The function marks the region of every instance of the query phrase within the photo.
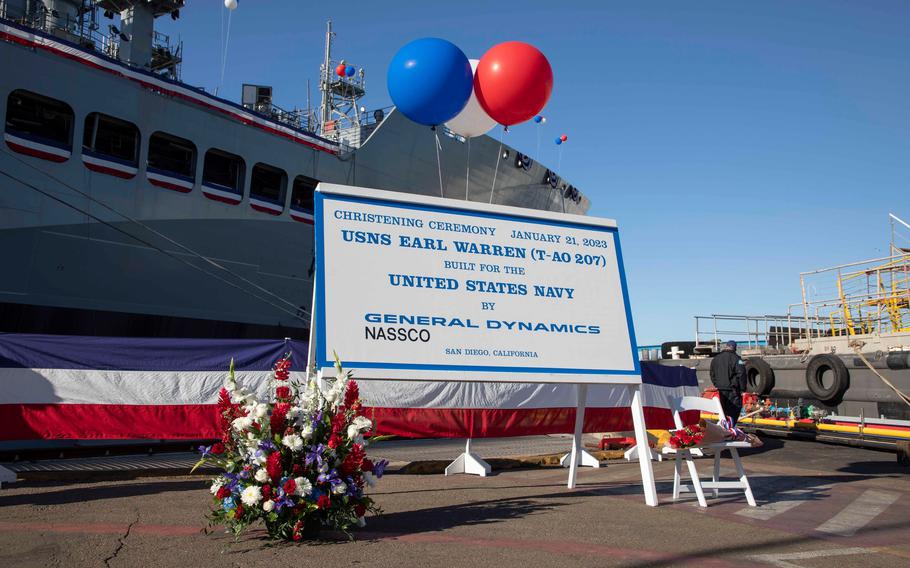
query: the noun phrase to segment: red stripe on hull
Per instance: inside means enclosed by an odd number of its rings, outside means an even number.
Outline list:
[[[6,140],[7,145],[15,152],[50,161],[57,163],[61,163],[67,161],[70,156],[65,157],[50,153],[45,152],[17,144],[8,140]]]
[[[236,205],[240,203],[240,200],[233,200],[217,195],[209,193],[203,191],[203,193],[207,198],[227,204],[232,205]]]
[[[214,439],[220,437],[218,411],[216,405],[119,405],[97,404],[0,404],[3,427],[0,431],[0,440],[69,439]],[[574,431],[575,408],[503,409],[365,408],[364,415],[375,419],[377,434],[390,434],[412,438],[450,437],[454,438],[519,436],[567,433]],[[584,430],[589,432],[631,431],[633,427],[629,408],[588,408],[585,413]],[[668,409],[644,407],[647,428],[665,429],[673,427],[672,416]],[[698,420],[698,411],[684,417],[687,424]]]
[[[102,66],[85,59],[49,46],[40,44],[26,40],[5,32],[0,32],[0,38],[18,44],[35,49],[39,49],[50,52],[62,57],[137,83],[146,88],[162,94],[178,98],[231,117],[247,125],[263,130],[309,147],[318,150],[334,155],[338,153],[303,139],[298,138],[269,126],[257,124],[247,118],[201,100],[184,94],[178,91],[169,89],[149,82],[127,76],[117,70]]]
[[[131,179],[137,174],[125,172],[115,169],[87,162],[83,162],[85,167],[95,172],[113,176],[123,179]]]
[[[314,220],[312,219],[301,217],[296,216],[292,214],[291,213],[291,218],[296,221],[312,225],[314,225]]]
[[[149,183],[156,186],[175,191],[183,193],[188,193],[193,189],[170,183],[164,181],[148,178]]]
[[[251,203],[251,206],[254,210],[272,215],[277,216],[281,215],[281,211],[277,211],[261,206]]]

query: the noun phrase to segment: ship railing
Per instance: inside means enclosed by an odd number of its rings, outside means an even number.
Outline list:
[[[370,111],[358,109],[358,113],[351,119],[345,116],[326,122],[321,129],[323,137],[339,142],[343,147],[352,148],[359,148],[376,128],[392,110],[394,106],[388,106]]]
[[[789,315],[745,315],[713,314],[709,316],[695,316],[695,354],[709,355],[720,351],[726,341],[737,341],[739,351],[743,354],[779,354],[792,352],[795,341],[808,338],[819,332],[821,326],[815,325],[806,326],[803,316]]]

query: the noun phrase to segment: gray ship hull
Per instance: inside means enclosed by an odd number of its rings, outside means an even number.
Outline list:
[[[256,209],[249,192],[251,165],[262,162],[286,171],[289,180],[300,174],[320,181],[431,195],[440,195],[434,133],[393,111],[364,133],[365,141],[356,149],[326,144],[312,134],[292,132],[231,104],[178,83],[157,81],[153,75],[131,75],[128,66],[96,56],[88,63],[72,45],[0,22],[0,114],[6,115],[10,93],[22,90],[65,102],[74,112],[71,155],[60,163],[23,153],[8,135],[0,155],[0,246],[5,261],[0,280],[0,331],[117,335],[305,337],[312,286],[313,226],[293,212],[287,190],[277,216]],[[144,156],[151,133],[163,132],[192,141],[197,148],[195,172],[202,172],[205,150],[215,148],[241,156],[246,164],[243,195],[233,205],[206,196],[198,173],[186,193],[151,185],[145,159],[140,158],[134,175],[128,179],[86,167],[90,161],[80,144],[88,113],[101,112],[136,125],[140,133],[140,156]],[[500,161],[500,141],[485,136],[465,142],[440,135],[444,197],[488,202],[495,174],[494,203],[583,214],[589,206],[585,196],[566,197],[566,183],[546,184],[547,168],[536,163],[517,165],[515,149],[502,147],[509,155]],[[465,181],[470,146],[470,180]]]

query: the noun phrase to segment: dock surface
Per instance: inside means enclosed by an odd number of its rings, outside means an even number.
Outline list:
[[[313,566],[492,566],[677,566],[878,567],[910,566],[910,469],[898,464],[894,453],[792,440],[768,439],[764,448],[742,452],[759,507],[749,507],[741,495],[708,499],[708,509],[698,507],[693,497],[672,502],[672,462],[654,463],[661,505],[655,509],[644,505],[637,463],[610,462],[600,469],[581,468],[576,490],[565,489],[567,471],[558,467],[500,470],[488,477],[388,474],[371,493],[385,512],[348,542],[328,533],[317,542],[299,545],[270,543],[261,531],[251,531],[237,541],[217,529],[208,535],[202,531],[212,501],[202,476],[147,477],[114,481],[25,481],[0,489],[0,565],[9,566]],[[463,446],[459,441],[388,442],[384,453],[395,462],[454,458]],[[486,457],[546,454],[567,440],[540,438],[477,441],[472,449]],[[698,460],[703,476],[711,470],[711,460]],[[381,443],[372,450],[377,457],[383,454]]]

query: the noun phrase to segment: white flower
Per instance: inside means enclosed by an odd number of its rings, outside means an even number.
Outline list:
[[[375,487],[376,482],[375,478],[371,472],[364,471],[363,474],[363,478],[369,487]]]
[[[218,476],[213,482],[210,488],[210,491],[213,495],[217,493],[220,488],[224,485],[224,478]]]
[[[303,414],[303,409],[298,406],[294,406],[289,409],[286,415],[289,420],[293,420],[297,418]]]
[[[312,437],[314,432],[313,428],[311,425],[307,425],[302,428],[301,434],[304,439],[308,439]]]
[[[344,482],[340,482],[332,488],[332,493],[339,495],[340,495],[344,494],[347,490],[347,486]]]
[[[366,526],[365,518],[363,517],[358,517],[357,519],[357,523],[358,527],[362,528]]]
[[[356,416],[352,421],[351,425],[356,427],[359,431],[365,431],[369,430],[372,426],[372,422],[370,419],[363,416]]]
[[[332,403],[337,399],[338,395],[338,393],[333,389],[331,390],[330,390],[324,395],[327,402]]]
[[[282,439],[282,444],[290,449],[295,452],[300,451],[303,447],[303,439],[299,436],[295,434],[289,434]]]
[[[241,432],[251,427],[253,420],[248,416],[245,416],[234,419],[232,422],[232,426],[236,431]]]
[[[296,486],[295,493],[299,496],[305,496],[309,495],[312,491],[312,484],[307,478],[303,477],[298,477],[294,479]]]
[[[270,500],[268,500],[263,503],[262,507],[265,512],[270,512],[274,509],[275,505],[274,501]]]
[[[265,483],[270,479],[268,474],[265,469],[260,468],[256,472],[254,477],[257,482],[261,483]]]
[[[241,496],[242,503],[246,505],[251,506],[258,504],[261,499],[261,492],[259,486],[253,485],[247,487],[242,491]]]
[[[261,419],[265,418],[268,414],[269,408],[267,404],[263,403],[256,404],[255,413],[257,418]]]

